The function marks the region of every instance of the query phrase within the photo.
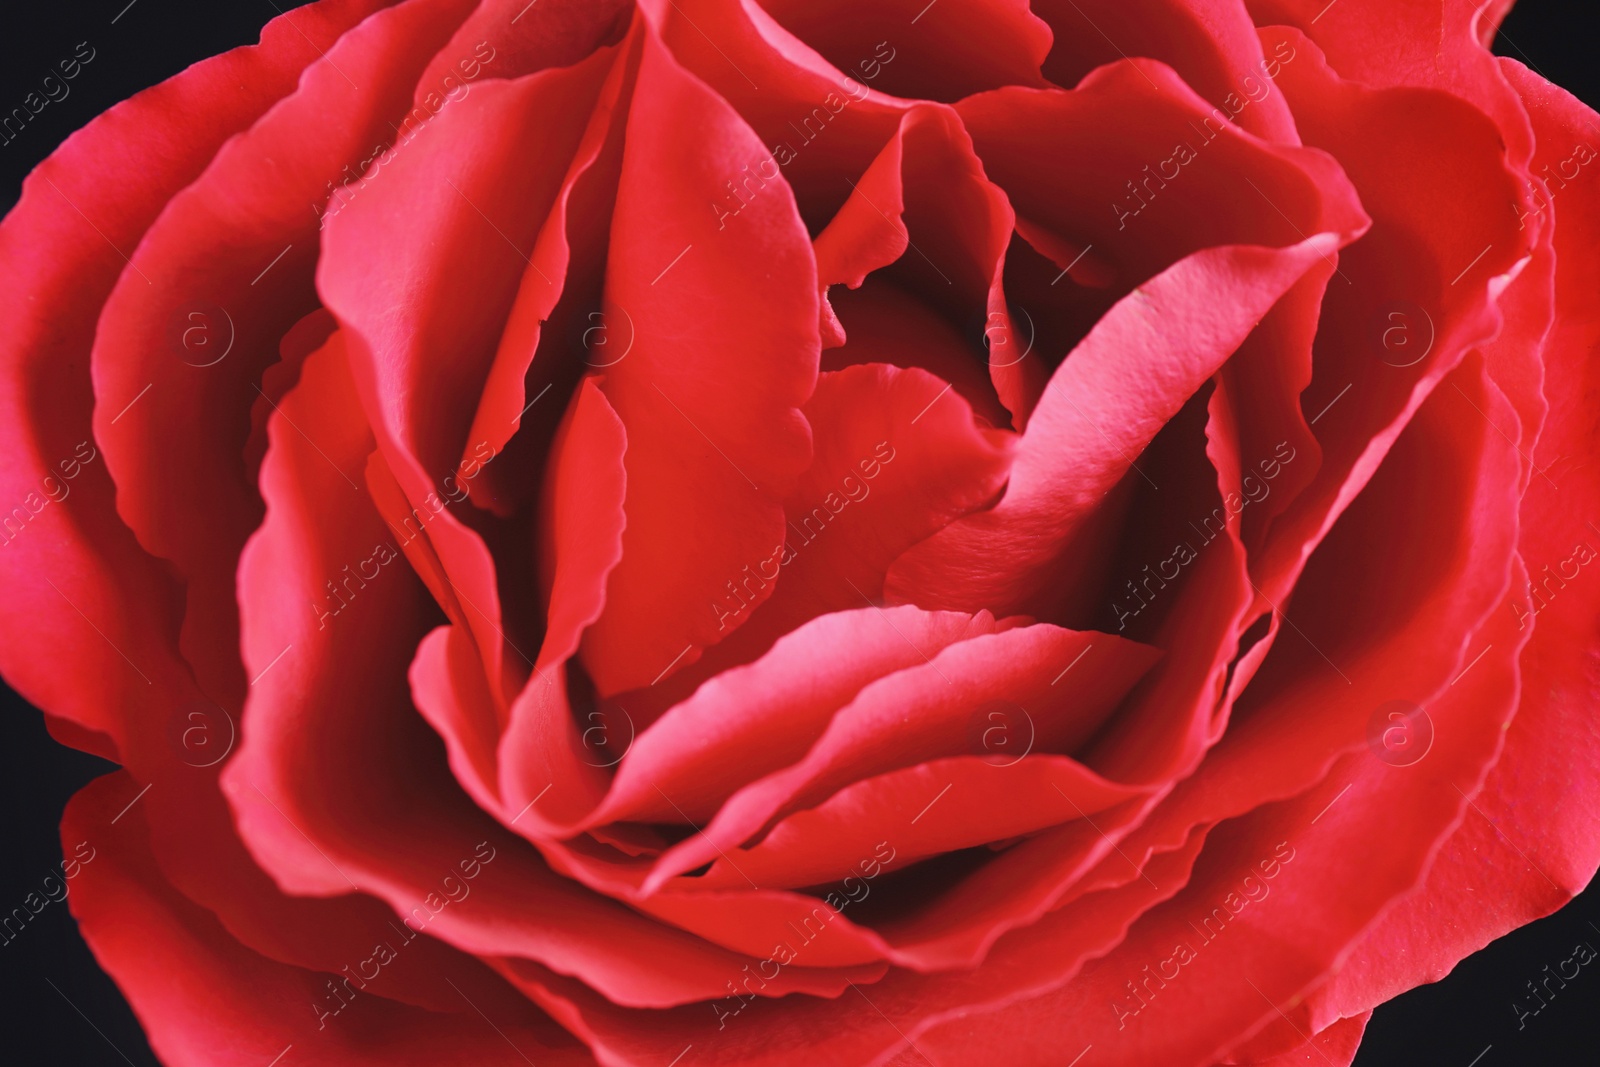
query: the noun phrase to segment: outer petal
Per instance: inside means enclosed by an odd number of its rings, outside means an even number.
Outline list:
[[[534,1055],[540,1063],[575,1066],[594,1063],[582,1046],[540,1012],[501,989],[477,961],[458,954],[449,969],[457,1000],[447,1011],[427,1011],[387,999],[332,974],[285,965],[256,954],[233,939],[210,914],[173,890],[162,876],[145,840],[142,812],[119,813],[128,779],[120,773],[93,782],[74,798],[63,817],[64,836],[97,843],[93,860],[82,868],[70,898],[72,910],[98,960],[123,988],[162,1061],[170,1067],[258,1067],[292,1051],[294,1062],[341,1067],[356,1065],[524,1065]],[[373,937],[387,952],[388,964],[375,946],[348,960],[349,968],[383,967],[419,949],[386,923],[374,928]]]
[[[540,968],[503,961],[498,969],[588,1043],[604,1062],[642,1067],[669,1061],[692,1045],[701,1062],[714,1067],[777,1067],[792,1062],[795,1048],[803,1046],[813,1062],[880,1064],[891,1062],[909,1038],[921,1050],[920,1030],[940,1020],[966,1017],[973,1005],[991,997],[996,986],[1020,975],[1009,966],[982,968],[929,976],[895,970],[877,985],[857,989],[834,1002],[794,998],[777,1005],[740,995],[666,1011],[643,1012],[622,1010],[575,983]],[[1149,868],[1150,881],[1138,881],[1124,893],[1097,894],[1079,908],[1057,911],[1037,927],[1012,936],[1036,945],[1048,955],[1051,974],[1070,975],[1087,959],[1106,951],[1122,939],[1132,918],[1181,887],[1201,840],[1198,834],[1190,849],[1158,858]],[[996,1053],[992,1045],[961,1062],[983,1063]],[[990,1036],[1009,1036],[1001,1015]],[[1060,1047],[1043,1063],[1060,1063]],[[811,951],[808,941],[798,951]]]
[[[1051,1063],[1064,1041],[1092,1043],[1107,1064],[1205,1065],[1263,1027],[1283,1027],[1290,1040],[1306,1041],[1314,1030],[1298,997],[1341,959],[1360,930],[1419,876],[1433,845],[1459,817],[1464,805],[1453,781],[1474,789],[1491,760],[1517,688],[1514,672],[1504,661],[1473,680],[1476,690],[1435,707],[1443,724],[1428,758],[1414,767],[1393,768],[1362,752],[1340,761],[1328,785],[1285,804],[1266,806],[1212,833],[1194,876],[1180,895],[1144,915],[1114,951],[1054,993],[1019,1001],[1001,997],[991,1010],[916,1037],[917,1045],[958,1062],[979,1047],[995,1047],[994,1021],[1005,1019],[1007,1056],[1020,1063]],[[1403,806],[1410,818],[1393,826],[1381,852],[1372,851],[1370,811]],[[1367,848],[1359,878],[1350,877],[1349,850]],[[1342,782],[1358,795],[1340,797]],[[1036,943],[1023,951],[1029,957],[1044,947]]]
[[[1230,1058],[1218,1067],[1315,1067],[1320,1064],[1329,1067],[1349,1067],[1356,1055],[1371,1013],[1365,1012],[1353,1016],[1338,1019],[1289,1050],[1262,1058]]]
[[[115,511],[114,488],[90,424],[94,402],[88,361],[99,310],[143,236],[171,198],[200,175],[224,141],[252,125],[276,101],[293,91],[301,72],[341,35],[380,5],[366,0],[317,3],[267,25],[259,45],[240,48],[201,63],[111,109],[72,137],[27,179],[21,200],[0,228],[0,276],[16,304],[0,344],[0,445],[8,459],[0,474],[6,507],[0,568],[6,590],[0,658],[6,677],[32,702],[48,711],[57,730],[68,721],[82,728],[69,734],[73,743],[110,757],[122,725],[119,710],[181,703],[192,694],[176,647],[183,595],[168,573],[142,550]],[[61,672],[41,649],[75,648],[80,671]]]
[[[216,787],[217,763],[233,740],[239,706],[203,699],[177,646],[183,596],[167,569],[144,554],[114,512],[111,482],[90,431],[89,351],[98,308],[156,215],[174,194],[200,175],[225,140],[245,129],[295,86],[302,70],[374,9],[369,3],[325,3],[304,7],[266,26],[261,43],[207,61],[115,108],[76,135],[28,181],[22,202],[0,230],[4,271],[27,267],[9,283],[20,300],[18,317],[5,335],[6,374],[18,373],[17,416],[0,419],[0,433],[34,434],[34,418],[47,415],[50,433],[91,447],[56,455],[53,445],[13,445],[0,480],[28,471],[20,457],[34,455],[53,466],[72,493],[8,539],[8,604],[7,635],[0,648],[7,676],[38,704],[113,738],[117,746],[85,730],[54,729],[71,742],[121,759],[141,784],[127,790],[123,805],[138,795],[151,820],[153,844],[173,885],[217,914],[236,937],[269,956],[316,961],[331,971],[371,945],[361,945],[367,923],[378,923],[386,911],[367,898],[330,904],[285,898],[252,862],[238,840],[226,805]],[[389,993],[404,999],[427,999],[435,956],[421,948],[391,969]],[[63,648],[74,648],[80,670],[66,673],[54,667]],[[206,341],[222,345],[221,322],[208,319]],[[71,513],[74,519],[56,534],[46,526]],[[39,653],[33,641],[49,639],[51,655]],[[49,262],[23,260],[49,248]],[[218,751],[185,746],[198,737]],[[106,172],[125,176],[115,183],[98,180]]]
[[[220,150],[200,178],[172,199],[141,242],[103,309],[95,341],[96,434],[118,486],[118,510],[149,551],[171,561],[188,588],[182,644],[200,683],[215,700],[236,707],[247,687],[238,660],[233,576],[242,544],[260,520],[260,499],[240,457],[264,368],[279,356],[279,340],[316,305],[312,277],[317,254],[319,221],[332,185],[361,170],[394,135],[391,122],[405,112],[417,74],[467,11],[467,0],[414,0],[370,17],[328,49],[328,60],[309,67],[297,90]],[[220,355],[195,354],[179,346],[199,315],[221,346],[225,329],[230,340]],[[307,124],[317,124],[319,135],[306,137]]]
[[[1532,130],[1518,98],[1484,41],[1511,5],[1490,0],[1342,0],[1338,9],[1326,9],[1316,0],[1246,0],[1259,26],[1277,23],[1298,27],[1313,39],[1344,78],[1376,86],[1413,86],[1446,91],[1472,102],[1495,121],[1505,139],[1510,162],[1519,166],[1527,163],[1533,150]]]
[[[1600,780],[1600,734],[1593,711],[1600,699],[1600,617],[1593,564],[1600,550],[1600,498],[1589,470],[1600,451],[1600,388],[1593,354],[1600,343],[1600,323],[1593,296],[1600,271],[1600,194],[1582,182],[1549,186],[1540,210],[1554,213],[1556,319],[1543,350],[1550,417],[1531,452],[1535,471],[1522,502],[1521,550],[1530,578],[1503,609],[1520,631],[1533,631],[1521,658],[1525,680],[1520,707],[1506,737],[1505,749],[1465,819],[1437,857],[1424,882],[1371,930],[1346,967],[1312,999],[1317,1019],[1380,1003],[1417,984],[1440,979],[1462,958],[1503,934],[1557,909],[1588,882],[1600,864]],[[1512,61],[1504,60],[1505,71],[1524,99],[1540,145],[1534,164],[1565,158],[1573,144],[1591,142],[1596,126],[1595,112]],[[1522,338],[1523,358],[1533,339]]]
[[[1374,90],[1338,78],[1317,53],[1315,45],[1291,29],[1265,30],[1266,41],[1289,40],[1302,55],[1278,81],[1295,107],[1302,137],[1338,157],[1374,220],[1371,232],[1341,256],[1339,271],[1350,282],[1332,282],[1317,335],[1314,379],[1301,398],[1322,446],[1323,461],[1316,478],[1277,521],[1263,549],[1252,560],[1252,576],[1273,603],[1290,589],[1311,547],[1370,476],[1410,414],[1471,346],[1490,339],[1501,326],[1495,300],[1516,264],[1530,253],[1533,234],[1515,228],[1520,197],[1514,174],[1506,163],[1503,137],[1481,112],[1443,93],[1401,88]],[[1384,326],[1403,321],[1421,352],[1398,355],[1384,347]]]

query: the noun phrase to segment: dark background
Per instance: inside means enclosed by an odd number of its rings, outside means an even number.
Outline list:
[[[226,5],[173,0],[89,0],[22,5],[33,24],[21,30],[13,7],[0,30],[0,111],[10,111],[84,40],[96,51],[60,102],[51,102],[9,143],[0,146],[0,210],[10,208],[26,173],[72,132],[115,103],[203,58],[256,39],[262,25],[294,0],[242,0]],[[1600,978],[1587,969],[1519,1032],[1512,1004],[1544,967],[1568,958],[1577,940],[1600,941],[1600,888],[1593,886],[1559,913],[1512,934],[1462,963],[1442,982],[1415,990],[1376,1011],[1355,1067],[1434,1064],[1462,1067],[1600,1064]],[[49,904],[13,941],[0,947],[0,1059],[8,1063],[157,1066],[131,1011],[86,948],[65,903]],[[62,862],[58,821],[69,795],[113,765],[53,743],[36,712],[7,688],[0,689],[0,912],[17,904]],[[1595,36],[1573,20],[1576,5],[1552,0],[1521,0],[1506,23],[1494,51],[1523,61],[1594,106],[1600,106],[1600,66],[1594,58]],[[1,309],[13,294],[0,294]]]

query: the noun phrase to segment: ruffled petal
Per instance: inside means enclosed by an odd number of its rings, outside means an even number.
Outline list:
[[[585,1049],[547,1016],[511,992],[478,961],[460,953],[431,961],[435,979],[454,987],[451,1000],[427,1011],[387,998],[392,971],[423,950],[411,928],[378,920],[363,929],[362,949],[323,971],[277,963],[240,944],[210,915],[167,885],[145,841],[142,811],[119,812],[129,780],[119,773],[91,783],[70,802],[63,819],[63,835],[97,842],[91,860],[81,867],[70,897],[72,911],[97,958],[125,992],[161,1061],[173,1067],[256,1067],[292,1052],[295,1062],[328,1065],[515,1065],[537,1055],[538,1062],[574,1067],[595,1062]]]
[[[1134,465],[1134,459],[1210,375],[1228,358],[1272,305],[1313,265],[1336,249],[1341,238],[1326,233],[1284,249],[1234,247],[1202,251],[1183,260],[1119,303],[1057,370],[1019,444],[1005,496],[995,508],[962,519],[900,557],[891,568],[884,587],[888,598],[932,608],[990,610],[1055,617],[1073,583],[1041,580],[1061,564],[1081,523]]]
[[[1538,204],[1554,218],[1556,319],[1542,350],[1550,415],[1535,445],[1525,441],[1534,466],[1522,501],[1519,547],[1529,572],[1501,610],[1527,644],[1521,656],[1524,688],[1499,761],[1420,885],[1369,931],[1347,965],[1312,999],[1316,1019],[1380,1003],[1420,983],[1439,980],[1467,955],[1505,933],[1557,909],[1588,883],[1600,861],[1595,767],[1600,764],[1600,739],[1591,714],[1600,688],[1593,663],[1597,615],[1589,571],[1600,550],[1594,483],[1584,472],[1600,448],[1594,352],[1600,333],[1593,298],[1600,202],[1582,183],[1550,183]],[[1505,71],[1525,100],[1540,146],[1534,163],[1552,167],[1594,133],[1595,112],[1508,59]],[[1532,359],[1524,338],[1523,346],[1506,348],[1506,358]],[[1526,272],[1515,287],[1540,282]]]
[[[101,310],[92,363],[97,398],[95,430],[118,488],[117,509],[150,552],[170,561],[188,589],[182,644],[202,686],[218,701],[236,707],[248,686],[237,655],[237,611],[232,582],[240,548],[261,517],[261,500],[240,459],[264,368],[279,356],[279,340],[317,304],[312,282],[320,225],[332,187],[363,171],[395,136],[390,123],[405,112],[417,74],[467,12],[468,0],[414,0],[374,15],[327,47],[328,60],[310,65],[296,90],[221,149],[196,181],[168,201]],[[215,333],[209,348],[195,347],[197,329]]]
[[[1015,628],[951,645],[921,664],[871,683],[833,716],[826,729],[799,762],[752,782],[730,797],[704,831],[674,847],[658,862],[654,878],[695,868],[791,812],[813,806],[849,783],[865,777],[966,751],[969,731],[993,708],[1018,709],[1032,722],[1040,752],[1070,752],[1087,739],[1158,656],[1154,649],[1108,635],[1078,633],[1043,624]],[[1052,683],[1092,645],[1101,652],[1071,675],[1068,685],[1058,689]]]
[[[209,59],[111,109],[72,137],[26,179],[21,199],[0,228],[0,274],[17,305],[0,345],[0,435],[7,458],[0,476],[7,502],[0,567],[6,589],[0,661],[9,682],[52,716],[53,729],[69,728],[71,742],[111,758],[115,753],[124,715],[166,717],[172,707],[196,696],[177,645],[184,593],[160,564],[145,553],[116,512],[115,489],[91,422],[95,403],[89,363],[98,314],[148,229],[171,198],[201,175],[220,147],[293,90],[303,70],[379,4],[341,0],[311,5],[265,26],[261,42]],[[175,338],[162,337],[162,360],[178,362],[166,342],[183,340],[183,328],[201,326],[191,344],[221,343],[221,322],[206,316],[203,322],[180,320]],[[44,650],[74,649],[78,671],[62,672]],[[137,397],[130,394],[104,415],[108,429]]]
[[[1034,0],[1033,7],[1054,31],[1055,44],[1044,66],[1044,74],[1063,89],[1073,87],[1094,68],[1133,56],[1156,59],[1174,68],[1189,86],[1215,108],[1212,114],[1265,138],[1291,144],[1297,143],[1291,111],[1272,84],[1284,64],[1295,60],[1292,48],[1265,53],[1240,0],[1149,0],[1137,5],[1110,0]]]

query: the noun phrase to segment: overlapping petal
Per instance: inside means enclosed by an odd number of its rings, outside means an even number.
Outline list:
[[[1484,46],[1509,4],[1283,0],[894,0],[851,6],[748,0],[326,0],[271,23],[260,44],[202,64],[101,117],[38,170],[0,232],[0,266],[23,316],[0,348],[7,644],[0,663],[63,739],[124,763],[73,801],[65,825],[103,853],[72,900],[87,937],[169,1062],[504,1063],[1078,1062],[1238,1067],[1351,1062],[1372,1007],[1572,896],[1594,872],[1595,518],[1585,480],[1595,444],[1593,112]],[[1391,749],[1393,708],[1429,728],[1424,752]],[[229,731],[216,761],[188,745],[194,717]]]

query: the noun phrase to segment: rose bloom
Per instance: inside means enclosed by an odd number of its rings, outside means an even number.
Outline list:
[[[1348,1065],[1373,1007],[1572,897],[1600,864],[1595,713],[1600,171],[1595,114],[1487,44],[1509,4],[1443,0],[603,0],[322,0],[101,115],[35,170],[0,234],[9,321],[0,348],[5,674],[64,742],[121,764],[72,800],[64,819],[73,915],[169,1065],[392,1064]]]

